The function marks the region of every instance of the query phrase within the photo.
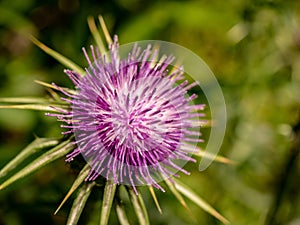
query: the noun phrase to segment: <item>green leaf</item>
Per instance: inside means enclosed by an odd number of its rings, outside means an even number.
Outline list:
[[[123,205],[121,201],[119,201],[116,206],[116,210],[119,221],[121,225],[130,225],[130,224],[127,217],[126,212]]]
[[[40,111],[55,112],[59,112],[56,108],[60,108],[62,110],[63,110],[62,108],[67,108],[60,105],[54,105],[48,106],[50,105],[45,105],[39,104],[41,105],[35,104],[22,104],[18,105],[0,105],[0,109],[18,109],[35,110]],[[55,108],[53,108],[54,106]]]
[[[204,210],[225,224],[229,224],[229,221],[218,212],[211,206],[188,187],[180,182],[176,180],[176,182],[174,182],[176,189],[192,201]]]
[[[87,200],[91,192],[93,187],[95,184],[95,182],[91,182],[93,183],[85,183],[79,190],[75,200],[74,201],[70,212],[69,215],[66,225],[76,225],[79,219],[84,207]]]
[[[24,149],[3,168],[0,172],[0,178],[4,176],[9,172],[13,170],[16,166],[20,165],[23,161],[31,155],[39,151],[39,150],[54,146],[58,144],[60,142],[56,139],[48,138],[37,138]]]
[[[50,102],[53,102],[51,101],[50,100],[46,98],[34,97],[9,97],[7,98],[0,98],[0,102],[5,103],[42,103],[46,104]]]
[[[86,164],[85,166],[78,175],[72,186],[69,191],[66,195],[57,209],[54,214],[54,215],[57,214],[57,213],[63,205],[76,189],[81,185],[84,180],[88,175],[90,171],[90,167],[89,164]]]
[[[104,188],[103,201],[102,208],[101,212],[100,225],[107,225],[108,223],[110,213],[111,209],[112,203],[113,202],[116,188],[116,184],[113,181],[109,180],[106,183],[105,190]]]
[[[160,214],[162,214],[162,211],[157,198],[154,190],[152,186],[148,186],[149,188],[149,190],[153,199]]]
[[[128,187],[127,190],[127,191],[129,195],[130,200],[133,206],[138,219],[140,225],[148,225],[150,224],[149,221],[147,210],[146,210],[144,202],[141,196],[141,194],[137,195],[135,193],[133,189]]]
[[[71,140],[67,140],[58,145],[42,155],[22,169],[15,174],[3,183],[0,186],[0,190],[5,188],[16,181],[34,172],[50,163],[59,158],[65,155],[70,152],[74,148],[74,144],[69,141]]]
[[[85,73],[85,71],[80,67],[72,61],[67,58],[59,53],[50,48],[42,43],[34,37],[32,36],[30,37],[31,41],[46,53],[51,56],[63,65],[72,70],[76,72],[81,75],[84,75]]]

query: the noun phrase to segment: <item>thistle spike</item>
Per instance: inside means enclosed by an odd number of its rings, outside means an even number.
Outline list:
[[[77,225],[77,223],[83,210],[83,209],[88,198],[89,197],[93,187],[95,186],[95,182],[90,182],[92,183],[85,183],[78,192],[78,193],[75,200],[74,201],[70,212],[69,215],[66,225]]]
[[[87,176],[90,170],[90,168],[88,164],[85,165],[85,166],[80,172],[77,177],[72,186],[60,204],[54,213],[55,216],[61,208],[68,199],[73,193],[82,183]]]
[[[105,49],[104,44],[101,37],[96,25],[94,18],[91,16],[89,16],[87,20],[88,21],[88,25],[91,33],[96,43],[99,48],[100,51],[103,55],[106,51],[106,47]]]
[[[112,39],[110,35],[104,20],[102,16],[100,14],[98,18],[100,23],[100,24],[106,39],[106,40],[108,44],[109,45],[113,43]]]
[[[39,41],[39,40],[32,36],[31,35],[30,40],[42,50],[46,53],[51,56],[63,65],[73,70],[82,75],[85,73],[83,69],[69,59],[57,52],[47,46]]]

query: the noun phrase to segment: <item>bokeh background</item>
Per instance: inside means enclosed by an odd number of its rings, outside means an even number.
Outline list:
[[[101,0],[80,1],[76,0],[0,0],[0,97],[15,96],[45,96],[46,90],[32,81],[37,80],[54,82],[60,85],[72,87],[71,83],[64,74],[62,66],[31,43],[27,37],[32,34],[44,43],[67,56],[80,65],[87,66],[80,47],[91,45],[92,41],[86,21],[87,16],[103,15],[111,34],[118,34],[121,44],[144,39],[157,39],[176,43],[192,50],[205,60],[215,74],[224,92],[228,114],[227,130],[223,145],[219,153],[235,161],[236,165],[226,165],[214,162],[207,170],[201,172],[197,170],[198,165],[187,165],[188,169],[193,171],[191,176],[182,176],[182,180],[189,185],[235,225],[300,225],[300,162],[299,158],[300,140],[300,1],[292,0],[235,0],[219,1],[215,0],[181,1]],[[53,213],[71,184],[76,175],[62,158],[31,176],[0,192],[0,225],[9,225],[64,224],[72,201],[68,201],[56,217]],[[0,168],[37,136],[59,137],[61,130],[55,119],[47,117],[41,112],[10,110],[0,110]],[[163,210],[163,215],[159,215],[151,198],[145,198],[152,224],[170,224],[174,225],[193,224],[208,225],[221,223],[204,212],[188,200],[194,218],[168,193],[157,193]],[[101,195],[95,191],[92,195],[79,223],[91,225],[97,224],[101,202],[97,201]],[[117,224],[114,212],[109,224]],[[132,208],[128,204],[128,212]]]

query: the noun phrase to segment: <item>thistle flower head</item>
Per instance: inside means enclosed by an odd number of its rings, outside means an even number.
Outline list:
[[[161,189],[157,183],[161,180],[171,176],[180,171],[189,174],[182,167],[188,161],[194,161],[190,156],[194,144],[200,141],[199,136],[199,124],[198,117],[202,115],[196,112],[204,106],[191,104],[196,95],[187,96],[187,91],[197,83],[188,85],[188,81],[181,81],[184,77],[184,72],[182,67],[171,66],[174,60],[174,56],[165,56],[158,59],[158,50],[149,45],[146,49],[142,49],[136,45],[124,60],[120,58],[118,41],[116,35],[114,41],[110,46],[109,54],[101,55],[97,49],[91,46],[91,60],[83,48],[89,66],[84,77],[70,69],[65,71],[77,88],[77,93],[73,95],[68,94],[70,98],[64,100],[71,103],[72,110],[64,112],[56,116],[67,124],[62,126],[69,129],[66,133],[75,133],[77,148],[66,157],[68,162],[81,153],[90,165],[92,169],[86,180],[94,180],[100,175],[115,182],[134,186],[141,185],[152,185]]]
[[[220,88],[212,73],[203,61],[193,53],[186,49],[170,43],[146,41],[148,47],[142,47],[145,41],[134,45],[119,46],[116,35],[113,42],[103,20],[99,15],[99,21],[110,50],[106,52],[93,17],[88,17],[88,26],[99,48],[90,47],[91,56],[83,49],[89,67],[84,70],[67,58],[32,37],[32,41],[43,50],[71,70],[64,70],[74,83],[76,91],[39,81],[36,82],[49,88],[50,98],[1,98],[0,102],[9,104],[0,106],[0,108],[26,109],[48,111],[48,115],[57,117],[67,129],[63,134],[71,134],[65,139],[37,138],[0,170],[0,178],[4,177],[31,156],[36,158],[0,184],[0,190],[56,160],[67,155],[67,161],[75,160],[81,154],[87,161],[55,213],[56,214],[65,202],[76,189],[77,193],[66,224],[76,224],[93,188],[103,188],[102,205],[100,216],[100,225],[107,225],[112,205],[116,207],[117,215],[121,224],[129,224],[122,202],[121,184],[133,186],[125,189],[132,204],[139,224],[150,224],[141,192],[135,187],[139,185],[147,185],[158,211],[162,211],[152,186],[163,190],[158,183],[163,179],[166,186],[183,206],[188,209],[183,195],[224,223],[228,221],[186,185],[175,179],[171,183],[168,178],[177,175],[178,171],[188,174],[183,168],[186,162],[195,160],[190,155],[201,156],[202,160],[199,169],[205,169],[213,160],[225,163],[231,163],[227,158],[213,154],[220,146],[225,130],[226,113],[224,99]],[[199,128],[202,123],[198,118],[204,115],[198,112],[203,109],[204,105],[194,105],[193,101],[197,96],[189,93],[196,82],[190,84],[185,78],[184,68],[176,63],[180,59],[186,70],[193,77],[205,80],[200,86],[207,99],[211,116],[215,122],[206,145],[211,152],[205,152],[196,146],[201,141]],[[102,175],[104,187],[96,184],[95,180]],[[66,97],[60,99],[57,90],[61,91]],[[42,150],[46,152],[40,155],[35,153]],[[159,49],[155,47],[159,43]],[[180,57],[176,59],[173,55]]]

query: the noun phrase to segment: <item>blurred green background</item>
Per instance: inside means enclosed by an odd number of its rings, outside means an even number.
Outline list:
[[[292,0],[234,0],[166,1],[114,0],[110,1],[48,0],[0,0],[0,97],[15,96],[42,96],[46,94],[45,89],[32,81],[37,80],[54,82],[60,85],[73,87],[63,72],[64,67],[36,47],[27,39],[28,35],[34,35],[44,43],[67,56],[80,65],[87,66],[80,48],[93,43],[86,22],[87,15],[103,15],[111,34],[119,34],[120,44],[145,39],[157,39],[176,43],[192,50],[205,60],[215,74],[224,92],[228,113],[227,131],[220,154],[236,161],[236,165],[213,164],[202,173],[197,170],[198,165],[187,165],[188,169],[193,171],[191,176],[182,176],[182,180],[188,184],[235,225],[277,225],[300,225],[300,162],[299,158],[300,138],[299,126],[300,98],[300,1]],[[61,211],[55,217],[53,213],[76,176],[62,158],[31,176],[0,192],[0,225],[11,225],[64,224],[72,201],[68,201]],[[37,136],[59,137],[61,131],[59,125],[54,118],[49,118],[40,112],[9,110],[0,110],[0,168]],[[145,198],[152,224],[193,224],[208,225],[221,223],[204,212],[189,201],[194,218],[168,193],[157,193],[163,210],[163,215],[159,215],[151,198]],[[97,224],[97,217],[101,203],[96,203],[101,193],[94,192],[79,224]],[[116,224],[115,214],[113,212],[110,224]]]

